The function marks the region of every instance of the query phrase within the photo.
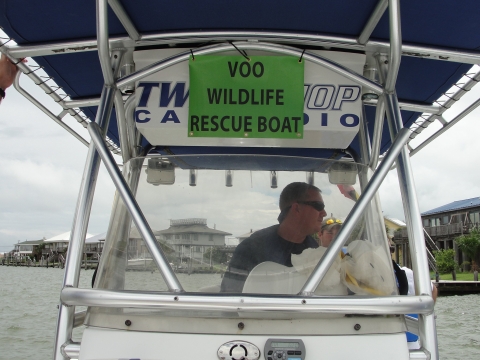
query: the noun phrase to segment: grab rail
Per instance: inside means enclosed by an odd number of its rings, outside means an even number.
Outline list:
[[[61,293],[61,302],[68,306],[87,306],[121,308],[163,309],[230,312],[244,311],[261,313],[282,312],[293,316],[297,313],[324,313],[377,315],[418,313],[419,314],[429,314],[433,312],[434,302],[431,296],[424,295],[420,296],[389,296],[383,297],[361,296],[354,296],[304,297],[300,296],[266,297],[244,294],[240,296],[206,295],[201,295],[190,293],[169,293],[165,294],[115,290],[64,288]]]

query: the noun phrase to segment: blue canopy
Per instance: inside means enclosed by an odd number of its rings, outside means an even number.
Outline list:
[[[295,1],[275,0],[255,1],[251,0],[233,1],[210,0],[196,1],[181,0],[172,2],[143,0],[129,1],[122,0],[122,4],[135,26],[142,35],[216,31],[270,31],[308,35],[323,35],[355,38],[360,34],[377,4],[378,0],[311,1],[299,0]],[[96,8],[94,0],[75,1],[71,0],[64,1],[0,0],[0,27],[20,45],[33,45],[45,43],[92,39],[96,39]],[[480,23],[478,19],[480,3],[474,0],[455,1],[439,0],[403,0],[401,4],[402,36],[404,44],[437,47],[459,51],[477,52],[480,45]],[[396,88],[399,100],[428,105],[435,101],[467,72],[471,65],[448,61],[434,60],[420,54],[405,53],[402,59]],[[64,53],[58,56],[38,56],[34,59],[73,100],[99,96],[102,89],[103,79],[97,52]],[[389,41],[389,23],[387,10],[371,35],[370,40]],[[125,29],[109,7],[109,36],[127,36]],[[420,114],[402,110],[403,126],[410,126]],[[118,144],[119,140],[116,121],[111,119],[108,136]],[[367,107],[366,112],[371,136],[373,131],[375,107]],[[391,143],[385,126],[381,151],[385,151]],[[93,120],[96,112],[96,106],[81,109]],[[354,140],[352,147],[358,151],[358,141]],[[316,49],[314,40],[307,45]]]

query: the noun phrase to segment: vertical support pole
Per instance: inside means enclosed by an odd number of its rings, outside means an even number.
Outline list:
[[[362,104],[362,115],[360,125],[359,136],[361,163],[366,166],[362,168],[361,172],[359,174],[360,185],[363,193],[365,189],[369,182],[368,175],[368,165],[370,161],[371,151],[371,147],[368,129],[368,124],[366,120],[365,108]],[[366,226],[367,238],[372,239],[375,232],[373,229],[373,216],[372,201],[367,207],[365,213],[364,221]]]
[[[431,284],[429,278],[427,256],[425,250],[425,240],[423,234],[423,228],[415,190],[415,186],[407,147],[405,146],[402,150],[397,160],[397,170],[405,212],[409,242],[416,288],[416,294],[421,295],[426,294],[431,296]],[[436,331],[435,319],[433,314],[427,315],[419,315],[419,335],[422,346],[430,353],[432,359],[438,359]],[[403,129],[403,125],[397,98],[395,93],[385,95],[387,114],[393,133],[397,133]]]
[[[66,265],[63,283],[63,288],[68,287],[78,287],[80,272],[81,259],[83,252],[83,248],[88,225],[88,221],[96,183],[100,162],[100,158],[93,143],[90,143],[89,148],[75,213],[71,234],[70,247],[67,257]],[[57,322],[57,333],[55,345],[54,360],[64,360],[68,359],[61,353],[61,347],[71,339],[72,333],[75,308],[71,306],[66,306],[61,304],[59,310]],[[105,134],[112,108],[114,93],[114,88],[104,87],[102,93],[101,102],[97,112],[96,121],[102,128]]]
[[[402,48],[402,37],[400,15],[400,0],[389,0],[388,10],[389,14],[390,42],[389,62],[388,67],[389,69],[384,84],[385,92],[390,93],[394,92],[401,60]]]
[[[110,62],[109,43],[108,28],[108,0],[97,0],[97,6],[96,21],[97,27],[97,42],[99,58],[102,71],[104,77],[104,81],[105,85],[110,86],[114,85],[114,76],[112,68]]]
[[[125,110],[122,95],[120,90],[116,89],[114,97],[115,111],[117,120],[117,124],[120,142],[120,145],[123,163],[126,163],[131,157],[131,153],[129,141],[127,134],[127,126],[125,118]],[[120,67],[123,57],[125,53],[125,50],[113,50],[112,53],[112,60],[119,65],[113,68],[113,75],[116,80],[119,73]]]
[[[411,165],[407,146],[403,147],[397,160],[397,172],[400,185],[406,220],[410,251],[412,260],[416,291],[417,295],[427,294],[431,296],[431,286],[428,269],[428,261],[425,249],[425,242],[422,223],[418,205]],[[403,124],[395,90],[395,86],[401,60],[402,42],[399,0],[389,0],[390,42],[390,51],[388,65],[388,73],[385,73],[385,62],[376,57],[379,67],[379,73],[384,82],[384,97],[390,134],[392,139],[403,129]],[[419,315],[419,336],[422,347],[428,352],[433,360],[438,359],[438,352],[434,314]],[[408,255],[404,247],[403,259],[408,262]]]
[[[376,108],[375,122],[374,127],[373,137],[372,144],[372,149],[370,159],[369,167],[373,170],[377,167],[380,153],[380,149],[382,136],[385,113],[384,97],[381,95],[378,100]]]
[[[134,115],[136,100],[135,94],[131,94],[126,101],[124,106],[125,112],[125,118],[127,130],[128,142],[130,146],[130,152],[132,157],[138,156],[140,152],[140,138],[137,137],[137,132],[135,124]]]
[[[128,137],[127,132],[127,126],[125,118],[125,110],[122,96],[121,91],[117,89],[115,93],[115,110],[117,119],[118,129],[120,141],[120,145],[123,163],[126,163],[131,157],[131,148]]]
[[[63,287],[78,287],[83,249],[88,223],[100,162],[100,158],[92,142],[88,151],[72,228],[70,242],[70,249],[68,253],[63,283]],[[97,0],[97,32],[99,57],[105,82],[95,120],[102,130],[104,136],[108,128],[115,92],[114,74],[118,71],[122,56],[114,56],[112,61],[110,57],[108,38],[107,0]],[[63,346],[71,340],[74,322],[75,307],[60,304],[57,322],[56,336],[54,352],[54,360],[66,360],[69,358],[62,352]]]
[[[360,152],[362,163],[364,165],[368,165],[370,161],[371,150],[371,146],[370,141],[368,130],[368,124],[366,119],[366,115],[364,105],[362,105],[362,116],[360,124],[359,132]]]

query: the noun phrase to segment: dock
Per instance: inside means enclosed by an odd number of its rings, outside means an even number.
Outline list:
[[[480,294],[480,281],[459,281],[445,280],[441,280],[433,283],[437,286],[439,296],[462,295],[475,294]]]
[[[0,259],[0,265],[3,266],[26,267],[61,268],[63,269],[65,265],[65,261],[63,261],[63,258],[58,259],[55,261],[51,261],[43,259],[36,261],[24,257],[22,258],[10,258],[9,257]],[[98,260],[88,260],[81,263],[83,264],[80,266],[85,269],[96,269],[98,265]]]

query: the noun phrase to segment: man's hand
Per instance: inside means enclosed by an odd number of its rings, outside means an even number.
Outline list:
[[[18,71],[19,70],[15,64],[13,64],[7,56],[2,54],[2,56],[0,59],[0,89],[4,90],[10,86],[11,86]]]
[[[356,192],[356,190],[350,185],[339,185],[341,184],[337,185],[337,186],[342,194],[347,198],[348,198],[356,202],[358,200],[359,196]]]

